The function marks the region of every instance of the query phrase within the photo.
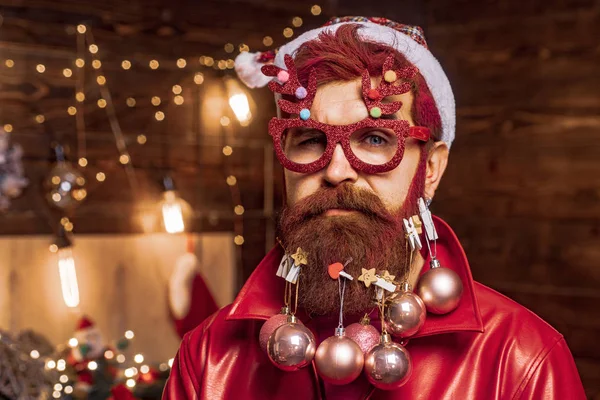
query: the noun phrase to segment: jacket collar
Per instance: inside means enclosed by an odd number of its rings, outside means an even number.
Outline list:
[[[441,265],[452,269],[460,276],[464,287],[461,301],[457,309],[447,315],[436,315],[428,313],[425,323],[420,330],[413,338],[438,334],[465,331],[483,332],[483,324],[476,298],[474,292],[474,282],[466,256],[454,232],[443,220],[434,216],[434,222],[439,238],[437,242],[437,257]],[[284,280],[276,276],[276,271],[283,255],[283,251],[280,246],[276,246],[264,258],[249,278],[232,304],[227,320],[238,320],[251,319],[266,320],[279,312],[282,306],[282,294],[284,290]],[[429,256],[424,253],[425,263],[422,273],[429,269]]]

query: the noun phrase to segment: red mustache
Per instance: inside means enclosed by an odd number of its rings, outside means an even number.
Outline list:
[[[357,211],[372,219],[378,219],[390,223],[396,223],[396,219],[387,209],[379,197],[375,194],[367,190],[353,186],[352,184],[347,183],[334,188],[324,188],[309,196],[301,200],[295,205],[284,210],[289,225],[297,223],[303,223],[310,219],[318,216],[331,209],[336,209],[353,211]]]

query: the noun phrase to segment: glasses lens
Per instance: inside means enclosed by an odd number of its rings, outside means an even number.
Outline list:
[[[324,132],[310,127],[294,127],[286,129],[282,136],[281,143],[282,149],[287,159],[298,164],[308,164],[318,160],[324,154],[327,144],[327,138]]]
[[[381,165],[390,161],[396,153],[398,148],[398,137],[392,129],[382,128],[374,128],[367,128],[356,131],[351,135],[350,140],[351,149],[355,156],[364,162],[373,165]]]

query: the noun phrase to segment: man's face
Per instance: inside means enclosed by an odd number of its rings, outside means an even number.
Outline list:
[[[420,148],[414,139],[409,138],[406,142],[406,147],[402,161],[398,167],[388,172],[379,174],[369,174],[354,170],[346,158],[339,143],[336,148],[331,161],[324,169],[311,174],[304,174],[285,170],[285,180],[287,195],[287,205],[291,207],[299,201],[325,187],[336,187],[344,183],[349,183],[360,189],[364,189],[373,193],[379,197],[389,211],[393,213],[399,210],[403,204],[420,159]],[[358,78],[352,81],[344,82],[333,82],[319,87],[311,108],[311,118],[323,123],[334,125],[345,125],[355,123],[368,117],[368,111],[362,97],[362,91],[361,80]],[[414,126],[410,111],[413,97],[411,92],[400,95],[387,97],[386,101],[402,101],[402,108],[393,116],[397,119],[407,120],[411,126]],[[341,215],[349,212],[341,210],[328,210],[325,215]],[[372,86],[375,88],[380,78],[372,78]]]
[[[327,275],[327,266],[333,263],[353,260],[344,270],[357,278],[363,269],[375,269],[379,274],[386,269],[400,280],[407,278],[409,271],[407,247],[401,220],[416,213],[416,200],[423,195],[423,184],[425,180],[425,149],[410,138],[406,143],[404,156],[398,167],[386,173],[370,174],[354,170],[338,144],[330,163],[321,170],[314,173],[304,174],[285,171],[287,194],[287,204],[279,220],[278,233],[289,253],[300,247],[308,253],[308,263],[301,268],[299,304],[310,313],[324,315],[339,310],[338,284]],[[361,94],[361,81],[357,79],[350,82],[327,84],[318,89],[311,111],[312,119],[332,125],[348,125],[364,119],[368,116]],[[346,290],[344,310],[349,314],[358,314],[373,307],[374,288],[368,289],[355,279]],[[414,126],[410,113],[412,94],[388,97],[386,101],[402,101],[403,106],[393,117],[407,121]]]

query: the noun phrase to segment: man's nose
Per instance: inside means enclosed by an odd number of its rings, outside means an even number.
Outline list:
[[[337,186],[343,183],[348,182],[354,183],[357,179],[358,175],[347,159],[340,144],[338,143],[335,149],[331,160],[325,169],[325,172],[323,177],[325,186]]]

